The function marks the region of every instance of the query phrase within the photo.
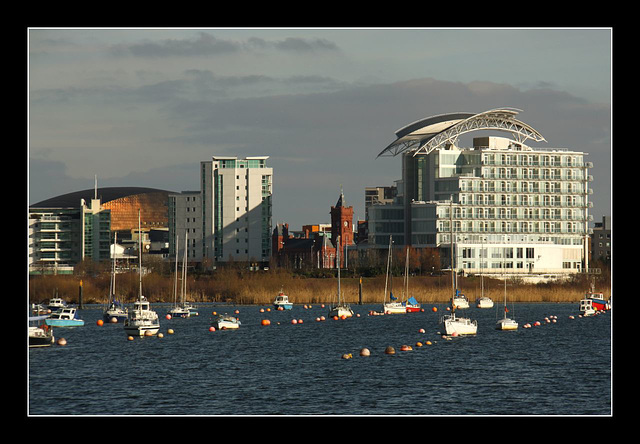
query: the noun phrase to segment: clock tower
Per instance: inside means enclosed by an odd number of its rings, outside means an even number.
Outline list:
[[[335,248],[337,236],[340,236],[341,257],[344,257],[344,246],[353,245],[353,207],[351,206],[347,207],[342,189],[341,190],[340,196],[335,206],[331,207],[331,239]],[[344,259],[340,259],[343,263]]]

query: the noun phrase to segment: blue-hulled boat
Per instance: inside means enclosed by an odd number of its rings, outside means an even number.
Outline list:
[[[67,307],[62,309],[51,314],[49,318],[45,319],[45,324],[49,326],[66,327],[70,327],[83,326],[85,322],[77,317],[77,309],[73,307]]]

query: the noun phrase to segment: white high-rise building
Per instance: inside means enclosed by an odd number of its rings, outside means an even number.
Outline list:
[[[202,255],[217,262],[237,261],[268,262],[271,254],[272,179],[273,169],[266,166],[267,156],[254,156],[245,158],[214,156],[211,161],[201,161],[201,191]]]
[[[397,131],[398,138],[379,155],[402,155],[402,180],[399,184],[397,197],[392,204],[370,206],[369,211],[369,245],[384,248],[391,234],[395,244],[417,247],[440,247],[445,264],[449,263],[451,231],[453,222],[455,268],[469,272],[563,275],[578,272],[589,266],[585,247],[589,232],[588,223],[593,218],[588,214],[591,177],[588,170],[593,165],[583,160],[586,153],[558,148],[536,148],[526,145],[524,141],[544,142],[544,138],[534,129],[514,118],[518,111],[511,109],[500,109],[478,114],[461,113],[441,115],[419,121]],[[477,130],[496,130],[512,133],[513,139],[492,136],[474,138],[472,147],[465,148],[457,146],[458,136]]]

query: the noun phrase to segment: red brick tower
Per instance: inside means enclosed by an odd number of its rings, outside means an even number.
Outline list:
[[[344,264],[344,248],[346,244],[348,246],[353,245],[353,228],[352,224],[353,218],[353,207],[347,207],[345,202],[344,195],[341,188],[341,193],[336,205],[331,207],[331,226],[332,242],[335,248],[337,236],[340,236],[341,258],[341,263]]]

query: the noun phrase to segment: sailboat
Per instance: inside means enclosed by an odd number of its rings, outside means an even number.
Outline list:
[[[116,276],[115,267],[116,259],[115,259],[117,243],[117,232],[114,236],[112,269],[111,273],[110,292],[108,304],[103,313],[103,319],[109,322],[118,321],[127,319],[128,314],[128,310],[121,302],[116,299]]]
[[[336,317],[340,318],[345,317],[349,317],[353,316],[354,312],[349,305],[341,302],[340,272],[340,238],[338,235],[337,241],[337,245],[336,249],[337,257],[336,255],[338,273],[337,274],[338,277],[337,282],[338,304],[330,308],[328,315],[330,317]]]
[[[496,322],[496,330],[517,330],[519,324],[514,320],[507,317],[508,310],[507,305],[506,287],[507,281],[505,275],[504,284],[504,317]]]
[[[453,292],[451,300],[451,314],[446,315],[441,318],[441,323],[444,324],[446,335],[475,335],[477,332],[477,321],[468,318],[456,316],[456,312],[457,306],[454,302],[457,296],[461,294],[456,287],[455,281],[454,262],[453,231],[453,223],[452,218],[453,208],[452,206],[453,198],[451,198],[450,212],[451,246],[451,266],[452,288]]]
[[[415,312],[419,312],[421,309],[420,303],[413,296],[409,297],[408,283],[409,277],[409,248],[406,249],[405,272],[405,295],[406,301],[403,300],[403,304],[407,313]]]
[[[178,257],[178,237],[176,234],[176,257],[174,289],[174,306],[167,313],[172,317],[188,318],[191,314],[189,307],[185,305],[186,277],[187,252],[188,238],[188,233],[185,233],[185,249],[182,269],[181,286],[181,304],[177,303],[177,293]]]
[[[385,288],[383,304],[383,313],[388,314],[397,314],[406,313],[406,309],[402,302],[398,301],[396,297],[393,296],[392,289],[392,276],[391,272],[392,252],[392,237],[390,234],[389,239],[389,246],[387,262],[387,268],[385,282]],[[389,302],[386,301],[387,295],[387,287],[389,287]]]
[[[477,309],[478,308],[492,308],[494,305],[492,299],[484,295],[484,284],[483,273],[481,273],[481,296],[476,302]],[[483,268],[482,265],[482,255],[480,258],[481,264],[481,268]]]
[[[141,260],[142,254],[142,235],[140,225],[140,209],[138,212],[139,260],[139,295],[138,300],[134,302],[133,308],[129,312],[124,324],[124,329],[127,334],[132,335],[143,336],[148,334],[155,335],[158,331],[160,326],[157,313],[151,309],[149,301],[142,295],[142,264]]]

